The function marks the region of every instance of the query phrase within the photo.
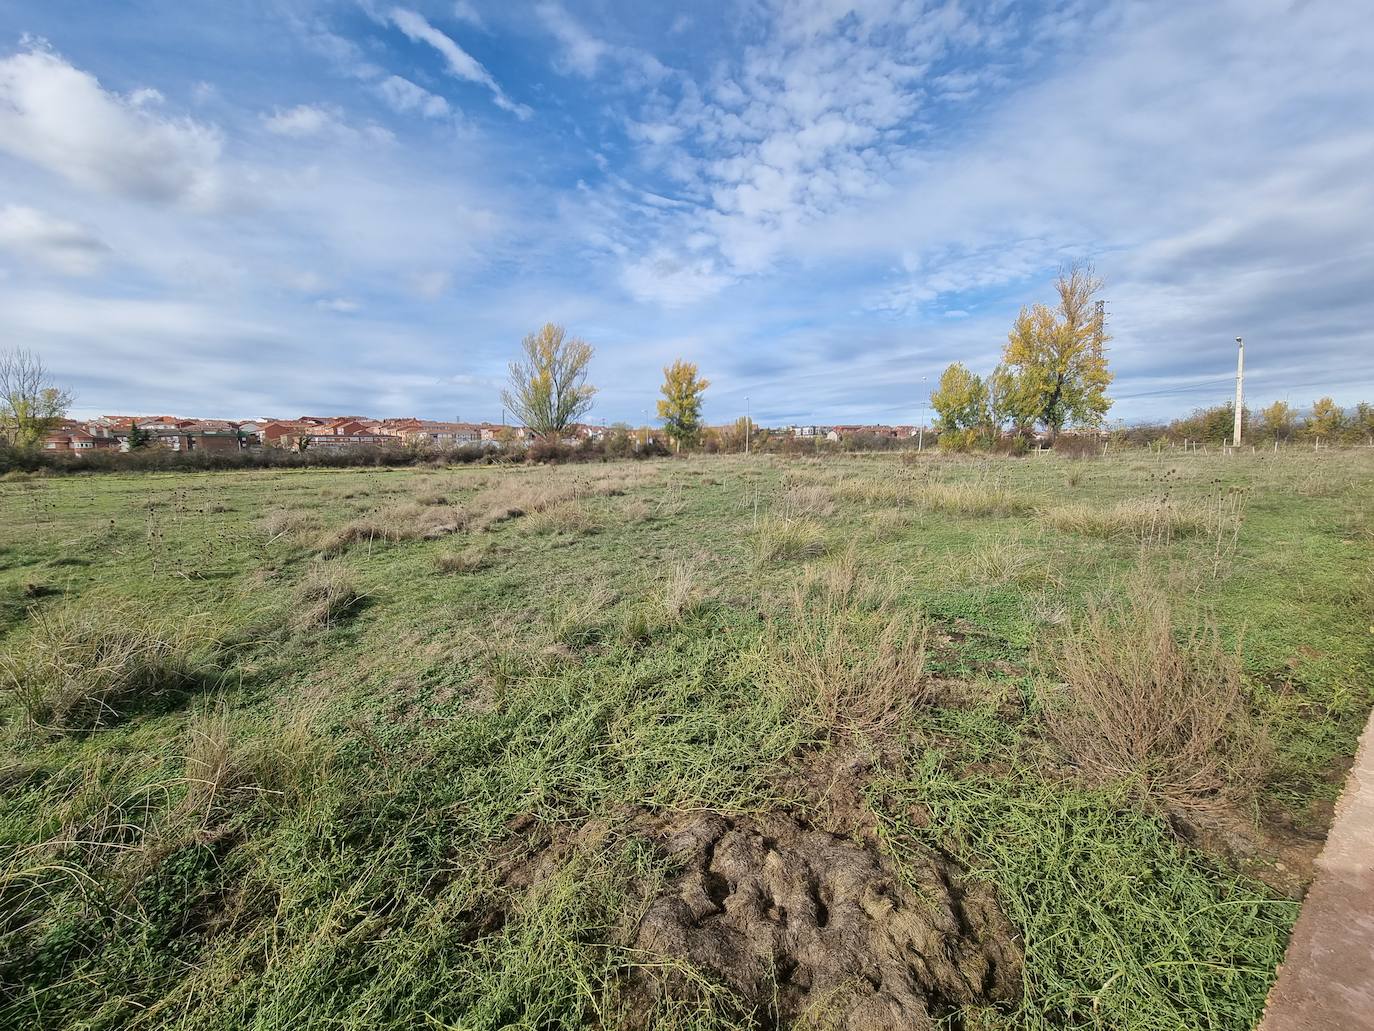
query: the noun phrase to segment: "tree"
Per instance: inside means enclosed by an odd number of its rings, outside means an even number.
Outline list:
[[[128,438],[128,446],[129,450],[139,450],[147,447],[151,442],[151,434],[136,423],[132,423],[130,427],[130,432]]]
[[[1296,413],[1286,401],[1276,401],[1270,405],[1260,410],[1259,415],[1263,432],[1277,439],[1289,439],[1292,435],[1296,418]]]
[[[665,380],[661,388],[663,399],[657,402],[658,417],[663,420],[666,433],[676,442],[679,451],[684,444],[690,448],[696,443],[701,431],[700,415],[702,394],[711,384],[698,376],[698,367],[693,363],[679,360],[664,369]]]
[[[1374,407],[1366,402],[1360,402],[1355,407],[1354,413],[1350,423],[1350,431],[1353,440],[1374,444]]]
[[[1305,434],[1311,438],[1325,438],[1330,439],[1338,436],[1345,427],[1345,416],[1342,408],[1330,397],[1324,397],[1314,401],[1309,416],[1304,425]]]
[[[987,388],[981,377],[974,374],[961,363],[956,362],[948,366],[942,373],[937,390],[931,394],[930,401],[939,418],[941,431],[970,430],[980,428],[987,422],[988,398]]]
[[[537,332],[526,336],[522,342],[524,360],[509,364],[509,389],[501,391],[504,405],[534,433],[547,440],[560,441],[568,428],[591,409],[596,388],[585,383],[593,347],[579,338],[568,338],[563,326],[547,323]]]
[[[73,394],[54,385],[40,357],[34,352],[18,349],[0,353],[0,437],[13,446],[28,448],[36,446],[61,423],[73,400]]]
[[[1044,424],[1052,441],[1066,424],[1099,425],[1112,403],[1105,393],[1114,376],[1108,371],[1104,345],[1110,338],[1105,331],[1105,320],[1094,301],[1103,284],[1089,266],[1075,265],[1061,272],[1055,285],[1060,303],[1053,309],[1039,303],[1021,310],[1008,337],[1002,361],[1007,380],[999,400],[1006,414],[1020,425]]]
[[[741,416],[732,423],[720,428],[720,445],[722,450],[728,453],[741,452],[745,450],[745,443],[750,431],[750,422],[747,417]]]

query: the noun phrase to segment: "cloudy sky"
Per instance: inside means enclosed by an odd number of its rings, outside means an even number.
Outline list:
[[[1177,414],[1228,396],[1237,333],[1246,336],[1249,398],[1374,400],[1374,7],[1349,0],[1029,3],[898,0],[704,0],[680,4],[598,0],[0,0],[0,347],[32,347],[79,396],[80,413],[127,411],[239,416],[340,412],[497,420],[503,369],[526,331],[556,320],[596,345],[597,419],[642,421],[671,359],[694,359],[711,381],[707,417],[723,422],[750,408],[760,421],[916,421],[931,384],[950,360],[989,370],[1019,305],[1045,297],[1061,263],[1088,259],[1107,280],[1117,416],[1130,420]]]

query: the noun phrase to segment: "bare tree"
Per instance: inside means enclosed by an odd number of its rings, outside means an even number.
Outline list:
[[[547,440],[560,440],[569,426],[592,407],[595,388],[584,383],[594,348],[579,338],[568,338],[564,327],[550,323],[523,339],[524,360],[509,363],[509,389],[502,392],[503,404],[535,433]]]
[[[0,436],[12,446],[31,447],[38,445],[44,437],[59,425],[73,401],[73,393],[55,386],[39,355],[24,348],[0,352]]]

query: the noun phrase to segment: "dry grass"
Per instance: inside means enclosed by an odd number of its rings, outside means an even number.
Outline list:
[[[0,655],[0,683],[14,696],[33,725],[56,731],[92,729],[119,717],[126,707],[206,682],[218,673],[216,656],[223,634],[207,615],[180,612],[174,617],[150,617],[141,609],[121,600],[92,599],[46,612],[34,609],[30,633]]]
[[[841,481],[832,488],[832,496],[842,500],[865,504],[878,504],[888,506],[908,504],[912,499],[912,484],[903,480],[886,478],[882,479],[848,478]]]
[[[1030,511],[1029,503],[1005,488],[991,483],[946,483],[936,482],[920,485],[912,494],[913,501],[921,506],[946,514],[963,517],[993,517],[1019,515]]]
[[[648,521],[653,515],[653,506],[645,498],[632,498],[625,502],[620,509],[621,520],[626,523],[636,523]]]
[[[1045,523],[1061,531],[1102,538],[1128,540],[1144,543],[1167,543],[1175,539],[1206,533],[1210,526],[1209,513],[1204,505],[1165,498],[1125,500],[1107,507],[1100,507],[1080,502],[1057,506],[1044,512],[1041,517]]]
[[[296,509],[284,509],[280,508],[268,512],[258,523],[259,531],[271,540],[275,540],[283,538],[296,539],[318,532],[322,522],[317,514]]]
[[[785,516],[793,518],[802,517],[825,517],[835,514],[835,501],[829,489],[819,484],[809,483],[807,484],[795,484],[788,488],[782,497],[782,511]]]
[[[759,520],[754,533],[754,560],[756,565],[763,565],[774,562],[817,557],[826,551],[827,543],[822,527],[813,521],[804,519],[792,519],[775,515],[766,515]]]
[[[530,533],[541,534],[583,535],[593,533],[600,529],[600,523],[580,500],[571,500],[562,502],[540,510],[529,516],[523,525]]]
[[[670,623],[676,623],[698,609],[705,599],[705,593],[700,586],[701,570],[695,563],[680,561],[675,563],[670,573],[662,595],[664,613]]]
[[[321,781],[333,752],[312,728],[318,707],[305,706],[277,716],[263,735],[244,735],[242,726],[233,720],[226,701],[221,697],[192,714],[188,724],[184,779],[186,790],[180,808],[196,816],[202,828],[221,823],[243,806],[265,801],[286,805],[298,804]]]
[[[780,687],[796,693],[799,702],[813,709],[817,726],[842,736],[888,729],[928,696],[925,666],[929,626],[923,615],[897,607],[894,592],[880,587],[858,575],[850,558],[845,557],[807,577],[794,593],[786,630],[775,630],[769,648],[772,672]]]
[[[978,543],[956,563],[956,573],[963,581],[987,587],[998,587],[1012,585],[1022,589],[1032,589],[1063,586],[1041,555],[1009,539],[997,539]]]
[[[184,809],[197,815],[202,826],[209,826],[225,808],[229,795],[252,781],[234,736],[234,731],[225,701],[221,698],[191,716],[188,727],[185,776],[186,790],[182,805]]]
[[[477,572],[487,567],[490,561],[489,552],[485,548],[471,547],[461,551],[441,553],[435,557],[435,567],[438,572],[448,574],[465,574]]]
[[[1057,644],[1058,670],[1064,685],[1046,699],[1045,716],[1053,739],[1089,780],[1104,782],[1128,781],[1144,795],[1180,808],[1201,808],[1234,803],[1253,796],[1265,767],[1267,750],[1263,733],[1252,718],[1238,653],[1223,649],[1215,625],[1200,626],[1181,638],[1175,631],[1173,613],[1167,597],[1155,586],[1137,580],[1120,596],[1070,622]]]
[[[607,626],[610,610],[617,600],[616,593],[605,583],[589,584],[579,596],[560,607],[554,614],[552,636],[557,643],[573,648],[582,647],[592,644],[599,640]]]
[[[297,630],[304,631],[329,629],[355,611],[366,596],[358,589],[351,573],[342,563],[335,561],[317,561],[309,568],[296,588],[293,598],[293,624]]]
[[[868,524],[873,536],[879,539],[886,539],[900,536],[912,526],[915,518],[911,510],[902,508],[887,508],[874,513]]]
[[[460,532],[470,523],[470,517],[463,509],[445,504],[433,505],[411,502],[396,505],[365,515],[326,532],[319,538],[318,549],[325,555],[339,555],[356,543],[391,542],[422,539],[430,540]]]
[[[509,482],[478,495],[472,506],[476,515],[473,521],[473,529],[486,529],[496,524],[540,512],[560,504],[574,500],[578,497],[578,491],[574,487],[547,483],[527,483]]]

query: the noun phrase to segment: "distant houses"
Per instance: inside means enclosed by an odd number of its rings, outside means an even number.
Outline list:
[[[375,419],[363,416],[302,416],[292,419],[268,418],[240,421],[159,416],[106,415],[89,421],[66,420],[43,440],[43,450],[87,453],[97,450],[129,451],[135,447],[155,447],[176,452],[203,452],[220,453],[259,448],[279,448],[298,451],[313,449],[424,447],[437,450],[476,446],[492,448],[526,445],[533,437],[526,427],[485,423],[448,422],[408,418]],[[600,428],[579,427],[578,439],[600,436]]]

